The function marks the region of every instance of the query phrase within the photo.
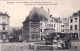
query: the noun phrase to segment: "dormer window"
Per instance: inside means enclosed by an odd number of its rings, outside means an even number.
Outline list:
[[[77,22],[77,18],[75,18],[75,22]]]
[[[78,13],[74,13],[73,16],[76,16],[77,14]]]

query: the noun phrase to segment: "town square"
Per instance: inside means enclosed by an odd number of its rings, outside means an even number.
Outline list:
[[[0,47],[1,51],[80,51],[80,10],[79,3],[78,1],[80,0],[74,1],[70,0],[64,1],[65,0],[59,1],[61,0],[51,1],[53,0],[49,1],[48,0],[46,1],[0,1],[0,6],[3,8],[0,8]]]

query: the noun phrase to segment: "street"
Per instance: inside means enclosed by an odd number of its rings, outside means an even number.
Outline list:
[[[27,43],[1,43],[1,51],[34,51],[30,49],[29,50],[28,44],[29,46],[29,42]],[[77,40],[78,44],[78,48],[76,49],[75,50],[73,43],[74,45],[74,40],[72,43],[72,48],[68,50],[55,50],[58,51],[80,51],[80,44],[79,46],[80,42],[78,41]]]
[[[34,51],[30,49],[29,50],[28,45],[30,43],[2,43],[1,46],[1,51]]]

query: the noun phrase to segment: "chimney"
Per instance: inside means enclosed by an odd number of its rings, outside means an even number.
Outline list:
[[[77,14],[78,13],[73,13],[73,16],[76,16]]]
[[[6,11],[5,14],[7,13]]]
[[[7,12],[4,13],[7,14]]]

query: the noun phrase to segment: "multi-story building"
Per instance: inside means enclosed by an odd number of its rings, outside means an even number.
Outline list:
[[[41,26],[40,24],[41,33],[40,31],[41,35],[45,35],[50,33],[48,32],[52,32],[55,33],[55,32],[60,35],[61,34],[66,34],[64,35],[69,34],[68,31],[69,33],[68,28],[68,24],[69,26],[68,21],[68,19],[66,18],[59,18],[51,17],[50,21],[48,22],[41,21]]]
[[[45,13],[47,12],[42,9],[44,8],[37,8],[35,6],[27,17],[26,19],[23,23],[23,40],[26,41],[37,41],[41,39],[40,28],[40,23],[41,19],[43,21],[48,21],[48,17],[49,17],[47,13]]]
[[[54,25],[55,32],[66,33],[68,33],[68,27],[69,23],[67,18],[59,18],[61,17],[57,18],[52,17],[52,20],[51,21]]]
[[[77,12],[73,14],[73,15],[69,17],[69,29],[70,37],[73,39],[79,39],[80,37],[80,11]]]
[[[69,33],[68,26],[69,28],[69,23],[68,18],[64,18],[60,19],[61,21],[60,25],[60,29],[61,31],[59,32],[64,33]]]
[[[10,15],[9,17],[7,13],[6,15],[6,11],[5,13],[0,12],[0,41],[2,42],[7,40],[8,38],[9,25],[9,21]]]
[[[59,28],[60,24],[59,23],[51,22],[41,22],[41,27],[40,25],[41,31],[42,32],[46,31],[44,30],[46,29],[53,30],[53,32],[60,32]]]

